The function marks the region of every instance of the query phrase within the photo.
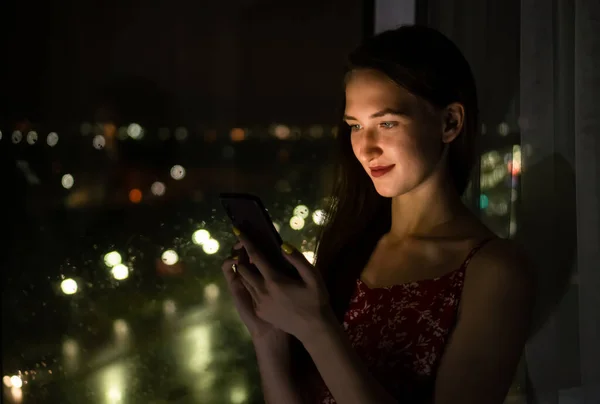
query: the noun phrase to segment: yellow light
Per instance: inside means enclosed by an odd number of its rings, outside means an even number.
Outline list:
[[[12,387],[10,392],[12,397],[12,402],[16,404],[21,403],[22,403],[23,397],[23,392],[21,388],[13,387]]]
[[[192,238],[193,243],[197,245],[201,245],[203,244],[211,238],[210,232],[204,229],[199,229],[193,233]]]
[[[179,257],[177,253],[173,250],[167,250],[163,252],[162,257],[163,262],[167,265],[172,265],[176,264],[179,260]]]
[[[233,128],[230,133],[231,140],[234,142],[239,142],[244,140],[245,138],[245,133],[244,129],[240,128]]]
[[[219,249],[220,245],[218,241],[214,239],[210,239],[205,241],[202,246],[203,251],[207,254],[211,255],[216,253]]]
[[[304,257],[312,264],[314,264],[314,259],[315,257],[314,252],[310,251],[306,251],[304,252],[303,253]]]
[[[220,290],[219,289],[217,285],[212,283],[206,286],[205,285],[204,291],[205,299],[210,302],[214,302],[218,298]]]
[[[122,319],[118,319],[114,321],[113,326],[114,331],[118,338],[119,337],[126,337],[129,331],[129,327],[126,321]]]
[[[230,394],[230,399],[233,404],[240,404],[246,402],[248,398],[247,390],[242,386],[232,387]]]
[[[295,230],[300,230],[304,227],[305,223],[304,219],[301,217],[297,216],[293,216],[290,220],[290,222],[289,223],[291,228]]]
[[[19,376],[15,375],[11,377],[10,380],[12,387],[19,388],[21,388],[23,384],[22,380]]]
[[[127,278],[128,278],[129,271],[128,267],[122,264],[118,264],[112,268],[111,272],[113,276],[116,280],[123,280]]]
[[[112,251],[106,254],[105,253],[104,259],[105,265],[109,267],[113,267],[122,263],[122,258],[119,252],[116,251]]]
[[[326,217],[325,211],[321,209],[318,209],[313,212],[312,217],[313,222],[318,225],[322,225],[325,223]]]
[[[309,209],[307,206],[303,205],[299,205],[295,207],[293,212],[294,216],[297,216],[303,218],[301,219],[305,219],[308,217],[309,213]]]
[[[71,295],[76,293],[78,289],[78,286],[76,281],[70,278],[67,278],[61,282],[61,289],[63,293],[67,295]]]
[[[110,401],[111,402],[117,402],[121,401],[122,397],[122,395],[121,391],[117,388],[113,387],[112,389],[111,387],[107,393],[107,397]]]

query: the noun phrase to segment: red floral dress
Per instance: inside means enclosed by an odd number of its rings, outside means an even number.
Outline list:
[[[459,268],[440,277],[386,287],[370,288],[358,278],[354,293],[344,319],[343,325],[354,348],[371,373],[388,392],[401,403],[428,403],[432,398],[436,372],[446,344],[456,322],[459,302],[463,286],[466,268],[471,258],[488,240],[484,240],[471,250],[466,259]],[[325,385],[323,387],[317,403],[332,404],[337,403]]]

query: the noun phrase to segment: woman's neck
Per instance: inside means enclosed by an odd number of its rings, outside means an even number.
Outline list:
[[[393,198],[391,206],[391,215],[392,221],[389,236],[395,239],[403,239],[408,237],[429,235],[438,227],[453,220],[458,217],[468,213],[468,209],[463,203],[452,182],[442,171],[433,174],[421,184],[407,193]]]

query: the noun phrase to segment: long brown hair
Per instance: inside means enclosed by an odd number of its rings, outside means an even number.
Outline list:
[[[400,86],[437,108],[443,108],[454,102],[462,104],[465,110],[465,120],[463,130],[449,145],[447,171],[460,195],[465,191],[475,159],[476,141],[479,126],[477,97],[475,83],[469,64],[455,44],[436,30],[421,26],[403,26],[394,30],[386,31],[367,40],[349,55],[345,77],[352,71],[358,69],[372,69],[382,72]],[[350,141],[350,127],[341,121],[337,137],[336,166],[334,187],[330,201],[327,223],[318,238],[316,260],[316,268],[322,273],[327,285],[331,303],[338,320],[342,321],[357,280],[379,239],[391,228],[391,199],[380,196],[376,191],[371,180],[355,156]],[[292,352],[295,363],[295,377],[303,386],[318,379],[314,365],[303,349],[295,347]]]

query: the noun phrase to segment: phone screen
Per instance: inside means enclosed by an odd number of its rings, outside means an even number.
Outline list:
[[[275,269],[283,272],[287,275],[297,278],[299,277],[295,269],[283,256],[281,250],[282,239],[275,228],[271,218],[261,200],[256,195],[237,193],[222,193],[219,197],[227,215],[234,226],[238,228],[256,247],[267,259]]]

